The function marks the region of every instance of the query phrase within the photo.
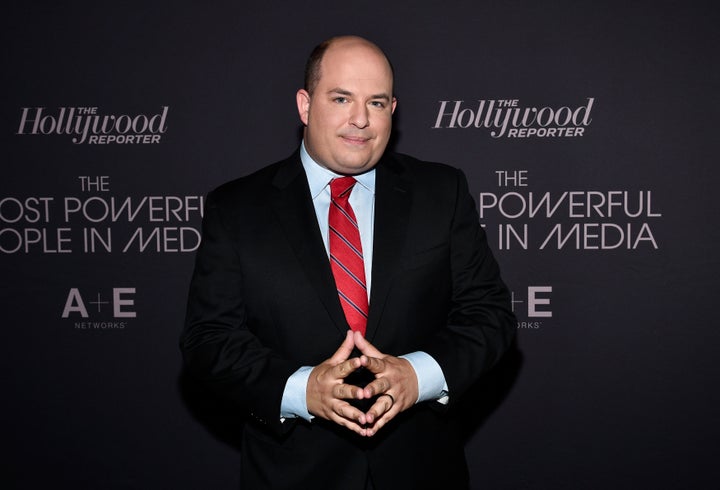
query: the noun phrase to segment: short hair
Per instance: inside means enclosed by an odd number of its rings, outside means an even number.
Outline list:
[[[322,42],[313,49],[305,65],[304,82],[304,88],[308,93],[312,95],[319,82],[321,75],[321,62],[327,50],[338,37],[333,37]],[[376,46],[378,50],[385,58],[389,66],[392,75],[394,80],[394,69],[391,62],[385,53]]]
[[[332,38],[322,42],[313,49],[306,63],[305,69],[304,88],[309,94],[313,93],[321,77],[321,62],[324,55],[334,38]]]

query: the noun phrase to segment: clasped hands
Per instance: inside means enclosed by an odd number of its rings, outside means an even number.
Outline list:
[[[414,405],[418,397],[418,383],[416,374],[410,362],[405,359],[383,354],[363,337],[359,332],[348,331],[345,339],[333,356],[313,368],[308,381],[306,394],[308,411],[314,415],[334,422],[353,431],[362,436],[371,437],[398,414]],[[345,383],[347,376],[361,368],[365,368],[374,375],[375,379],[363,388]],[[366,413],[351,405],[347,400],[359,400],[368,399],[378,397]],[[361,352],[362,356],[349,358],[355,347]]]

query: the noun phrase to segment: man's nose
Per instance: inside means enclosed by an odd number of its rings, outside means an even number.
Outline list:
[[[351,111],[349,123],[354,126],[360,128],[364,128],[369,125],[368,108],[363,104],[354,104]]]

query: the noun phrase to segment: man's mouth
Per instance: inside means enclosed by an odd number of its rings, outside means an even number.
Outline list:
[[[359,136],[345,135],[341,135],[341,137],[345,142],[350,144],[353,145],[362,145],[366,143],[370,140],[370,138]]]

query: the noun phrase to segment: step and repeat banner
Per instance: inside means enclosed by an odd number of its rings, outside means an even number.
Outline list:
[[[346,5],[335,2],[223,2],[92,3],[16,2],[2,18],[2,170],[0,176],[1,363],[3,376],[3,488],[146,489],[238,489],[241,420],[235,408],[207,393],[183,372],[178,344],[206,194],[213,187],[290,155],[300,142],[301,127],[293,97],[302,84],[304,61],[314,45],[331,35],[355,33],[377,42],[394,62],[398,100],[392,149],[461,168],[467,175],[479,215],[512,292],[519,336],[517,346],[473,391],[461,409],[468,422],[466,447],[473,489],[711,488],[719,476],[715,459],[720,438],[718,283],[718,180],[718,9],[713,2],[429,2],[399,2],[388,5]]]

